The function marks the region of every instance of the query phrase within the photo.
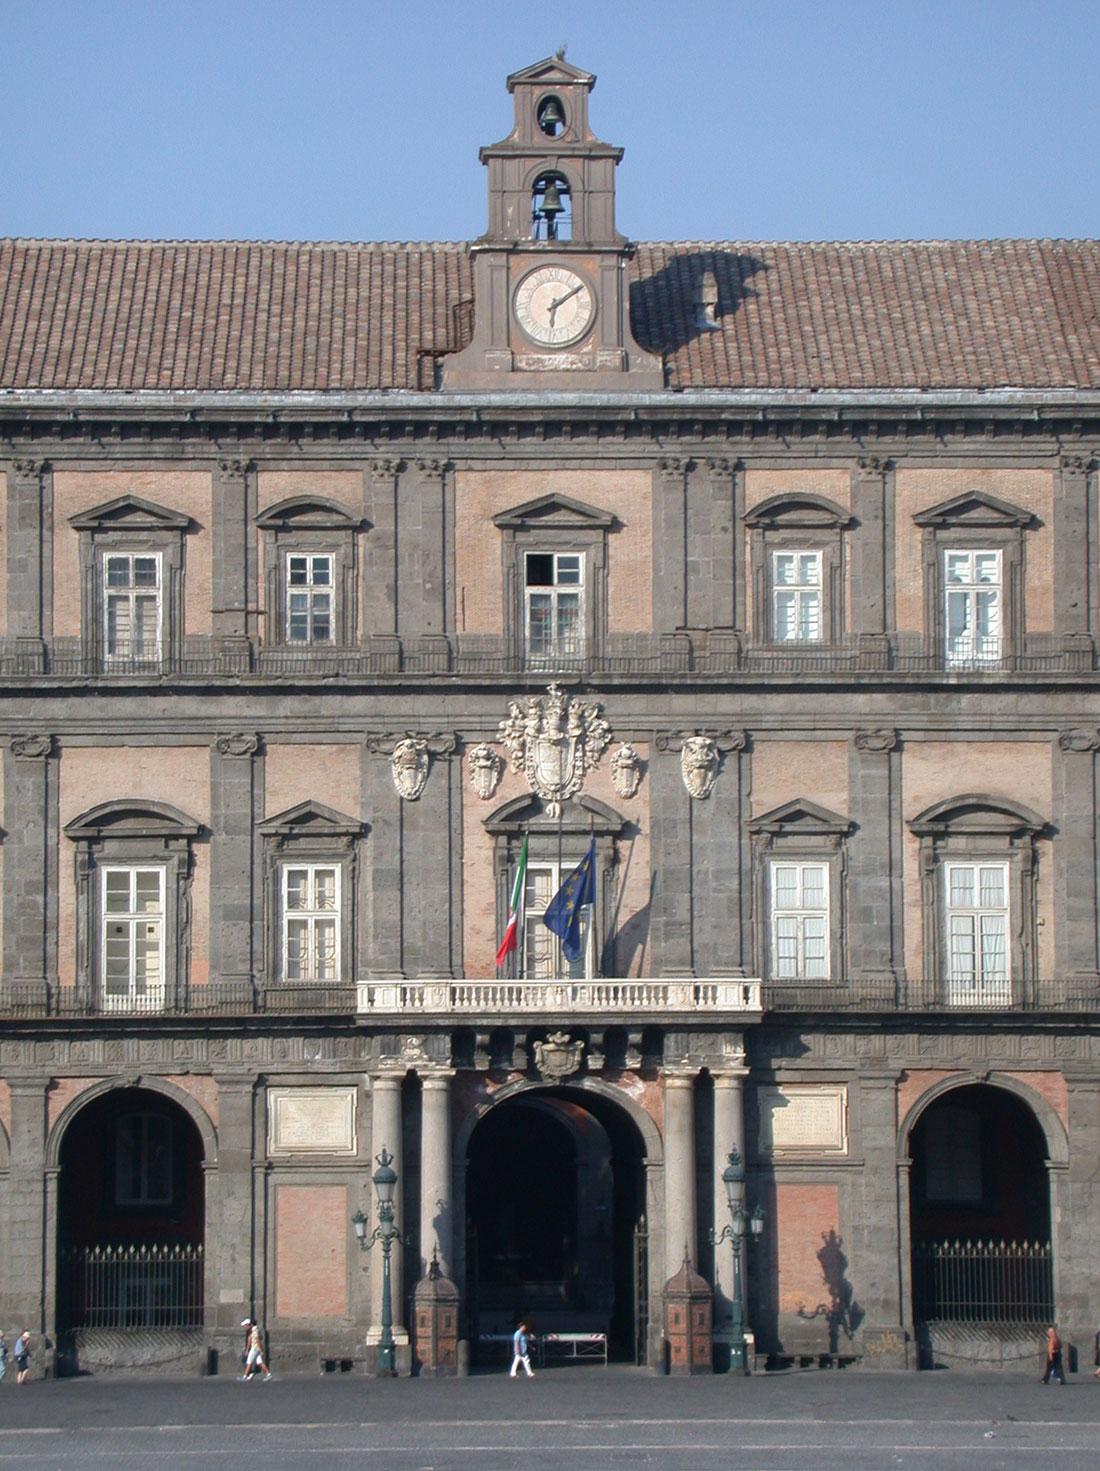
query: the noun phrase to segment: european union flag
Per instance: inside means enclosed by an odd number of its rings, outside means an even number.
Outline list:
[[[561,940],[564,956],[569,962],[576,962],[581,957],[581,911],[585,906],[593,904],[595,899],[595,845],[593,836],[585,857],[567,877],[543,915],[543,923]]]

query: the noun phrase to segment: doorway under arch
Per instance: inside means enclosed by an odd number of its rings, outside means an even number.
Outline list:
[[[557,1087],[526,1090],[492,1107],[471,1131],[466,1154],[466,1286],[471,1336],[508,1333],[521,1316],[531,1317],[541,1332],[606,1332],[609,1356],[632,1363],[643,1356],[648,1326],[644,1146],[639,1130],[623,1109],[596,1092]]]
[[[203,1326],[205,1213],[202,1138],[194,1122],[177,1102],[152,1089],[128,1087],[107,1091],[85,1103],[68,1125],[59,1148],[57,1255],[57,1325],[62,1366],[87,1368],[99,1361],[157,1362],[191,1352]]]
[[[1047,1140],[1036,1116],[1024,1100],[1008,1090],[984,1083],[955,1087],[928,1104],[910,1134],[910,1219],[912,1250],[913,1314],[920,1341],[926,1343],[945,1333],[1010,1336],[1017,1331],[1033,1341],[1035,1329],[1054,1320],[1050,1190]]]

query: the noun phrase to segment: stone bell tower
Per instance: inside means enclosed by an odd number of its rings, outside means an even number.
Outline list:
[[[443,389],[544,390],[662,389],[664,382],[661,360],[637,347],[630,329],[627,268],[632,246],[616,229],[614,215],[615,171],[623,150],[596,139],[588,124],[588,101],[596,78],[555,56],[509,76],[507,85],[514,98],[515,124],[508,138],[479,152],[488,170],[489,218],[487,233],[471,245],[475,274],[475,323],[472,343],[442,364]]]

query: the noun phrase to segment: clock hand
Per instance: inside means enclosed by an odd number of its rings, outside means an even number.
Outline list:
[[[557,309],[574,296],[584,289],[584,283],[580,282],[563,296],[554,300],[550,305],[551,321],[552,326],[552,319]]]

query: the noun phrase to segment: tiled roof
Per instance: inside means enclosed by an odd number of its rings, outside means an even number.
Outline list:
[[[463,244],[302,244],[213,242],[97,242],[0,240],[0,387],[119,390],[355,391],[431,388],[436,359],[465,345],[472,323],[473,277]],[[630,268],[631,320],[639,344],[664,357],[670,387],[685,389],[1100,389],[1100,241],[1010,241],[774,244],[640,244]],[[709,269],[718,284],[717,331],[695,325],[694,284]]]

